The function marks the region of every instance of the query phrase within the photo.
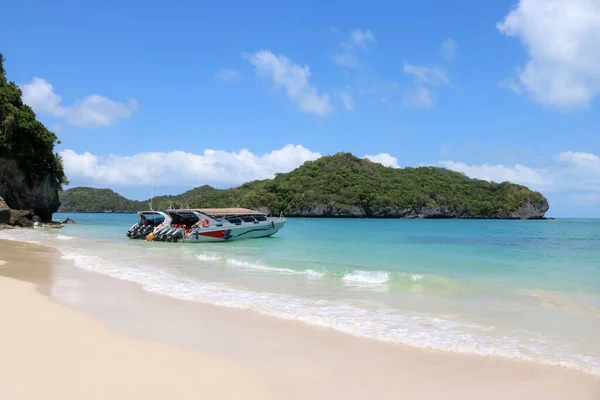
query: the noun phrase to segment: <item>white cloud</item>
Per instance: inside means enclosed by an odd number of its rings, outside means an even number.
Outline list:
[[[248,59],[255,67],[256,74],[262,77],[270,78],[273,82],[276,88],[284,88],[289,98],[296,103],[300,111],[321,116],[327,115],[331,112],[333,108],[331,104],[330,97],[327,93],[320,93],[316,87],[310,84],[309,80],[311,73],[308,66],[302,67],[294,63],[285,56],[277,56],[267,50],[262,50],[248,57]]]
[[[203,154],[196,154],[182,151],[138,153],[130,156],[122,156],[112,155],[101,157],[88,152],[78,153],[70,149],[61,152],[67,176],[73,182],[85,182],[86,184],[135,186],[151,184],[169,186],[183,185],[190,186],[198,186],[206,183],[235,185],[253,180],[271,178],[278,172],[287,172],[296,168],[305,162],[319,158],[321,154],[308,150],[301,145],[289,145],[262,155],[256,155],[245,149],[238,152],[227,152],[219,150],[205,150]]]
[[[129,118],[138,106],[136,99],[131,99],[126,103],[117,102],[103,96],[95,94],[89,95],[70,106],[62,106],[62,97],[55,93],[52,85],[42,78],[34,77],[31,83],[24,84],[20,85],[23,93],[22,97],[24,102],[33,108],[36,113],[65,119],[69,124],[87,127],[94,127],[111,125],[121,119]]]
[[[360,63],[357,58],[355,54],[348,52],[350,53],[337,54],[332,57],[333,60],[338,66],[347,68],[356,69],[360,68]]]
[[[484,164],[478,165],[468,165],[464,163],[449,161],[442,161],[439,164],[448,169],[461,172],[470,177],[495,182],[502,182],[507,181],[518,184],[540,186],[550,185],[552,182],[543,176],[544,171],[539,171],[519,164],[512,166],[506,166],[501,164],[495,165]]]
[[[134,110],[139,106],[135,99],[130,99],[126,104],[114,101],[99,95],[94,94],[86,97],[82,100],[77,102],[68,109],[67,121],[72,124],[85,127],[106,126],[111,125],[118,120],[129,118]]]
[[[236,83],[240,80],[241,76],[241,73],[235,70],[231,69],[219,69],[215,75],[215,78],[220,81],[231,84]]]
[[[600,2],[596,0],[519,0],[518,5],[509,12],[502,21],[497,24],[498,30],[505,35],[519,37],[530,58],[523,68],[518,69],[516,82],[522,91],[528,92],[538,103],[565,109],[586,107],[600,92],[600,16]]]
[[[382,164],[382,165],[395,168],[400,168],[397,158],[392,156],[388,153],[378,153],[380,154],[372,155],[365,155],[364,158],[376,163]]]
[[[349,32],[349,37],[351,45],[359,47],[363,47],[366,48],[367,44],[376,42],[375,36],[373,34],[369,29],[364,30],[356,29]]]
[[[451,38],[446,38],[442,43],[440,47],[440,52],[442,56],[443,57],[447,60],[452,60],[456,57],[457,49],[457,45],[455,41]]]
[[[450,82],[445,71],[442,67],[436,66],[427,67],[425,66],[418,66],[410,64],[405,62],[404,67],[404,73],[414,76],[416,83],[422,83],[434,85],[449,84]]]
[[[555,174],[561,179],[561,187],[566,189],[585,190],[589,190],[594,192],[600,194],[600,157],[594,154],[583,152],[566,151],[560,153],[555,156],[555,160],[559,163],[559,169]]]
[[[344,107],[347,111],[354,111],[355,109],[355,104],[353,96],[350,92],[346,91],[342,91],[338,94],[339,96],[341,101]]]
[[[426,108],[431,108],[435,106],[436,102],[436,94],[429,89],[422,86],[418,86],[418,87],[412,90],[408,90],[405,94],[403,100],[403,105],[407,107]]]
[[[571,151],[565,151],[544,162],[544,168],[535,168],[518,164],[513,166],[484,164],[478,165],[469,165],[464,163],[451,161],[443,161],[438,164],[452,170],[462,172],[469,177],[498,182],[508,181],[528,186],[534,189],[541,190],[545,193],[564,193],[571,202],[583,205],[590,205],[600,202],[600,156],[591,153]]]
[[[67,109],[61,106],[62,98],[54,92],[53,86],[42,78],[34,77],[31,83],[25,84],[21,84],[20,87],[23,93],[22,98],[24,103],[28,104],[37,113],[55,116],[58,117],[64,117],[67,113]]]
[[[566,162],[574,165],[593,168],[598,170],[600,173],[600,157],[591,153],[567,151],[559,153],[556,157],[557,161]]]

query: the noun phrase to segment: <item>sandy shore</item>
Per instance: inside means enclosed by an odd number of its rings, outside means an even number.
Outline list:
[[[0,240],[0,275],[12,277],[0,279],[0,399],[92,399],[187,399],[269,398],[282,399],[399,399],[600,399],[600,378],[580,372],[530,363],[430,351],[356,338],[333,331],[264,316],[251,312],[184,302],[145,292],[137,285],[88,272],[60,262],[50,248]]]

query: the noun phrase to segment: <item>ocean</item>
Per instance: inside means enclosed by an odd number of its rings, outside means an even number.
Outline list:
[[[444,351],[511,358],[567,367],[600,375],[600,219],[566,219],[527,221],[467,220],[289,219],[285,227],[272,238],[252,239],[226,243],[187,244],[147,242],[127,239],[124,232],[139,218],[133,214],[97,214],[57,213],[54,220],[73,218],[77,223],[60,229],[0,230],[0,238],[33,242],[52,246],[78,267],[139,284],[145,290],[184,300],[251,310],[255,312],[337,330],[356,336]]]

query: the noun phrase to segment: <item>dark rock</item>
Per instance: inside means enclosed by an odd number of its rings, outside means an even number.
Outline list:
[[[4,198],[0,197],[0,224],[9,224],[11,210],[3,199]]]
[[[34,214],[32,210],[11,210],[9,221],[9,224],[14,226],[29,227],[33,227],[34,223],[33,218]]]
[[[33,184],[29,183],[23,173],[18,167],[16,161],[11,159],[0,158],[0,191],[3,201],[0,205],[0,208],[4,202],[11,210],[33,210],[34,214],[39,216],[43,222],[50,221],[54,212],[56,212],[60,204],[58,193],[59,185],[53,177],[47,176],[41,178]]]
[[[76,221],[70,218],[65,219],[62,223],[65,224],[75,224],[76,222]]]
[[[37,215],[34,215],[33,218],[33,222],[36,223],[40,223],[42,222],[41,218]]]

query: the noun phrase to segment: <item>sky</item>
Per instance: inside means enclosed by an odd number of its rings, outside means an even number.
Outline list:
[[[393,167],[432,165],[452,169],[483,180],[516,182],[542,192],[550,201],[549,217],[600,217],[600,0],[474,0],[368,1],[259,1],[199,2],[115,1],[91,2],[22,0],[1,5],[4,17],[0,26],[0,52],[4,53],[8,77],[22,88],[24,100],[61,141],[56,150],[62,154],[70,186],[108,187],[130,198],[147,199],[152,194],[175,194],[206,183],[222,188],[292,170],[308,160],[344,151]]]

